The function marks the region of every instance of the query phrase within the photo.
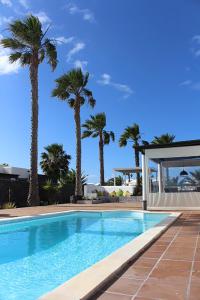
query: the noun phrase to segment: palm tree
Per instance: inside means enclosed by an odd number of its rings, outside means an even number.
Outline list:
[[[69,184],[75,185],[76,181],[76,171],[74,169],[70,169],[68,173],[61,176],[61,178],[59,180],[59,187],[62,187]],[[82,172],[81,177],[81,182],[82,188],[87,182],[88,175],[87,175]]]
[[[48,146],[44,148],[46,152],[42,152],[40,165],[45,175],[47,175],[50,180],[55,184],[57,184],[57,183],[61,176],[62,176],[68,173],[69,161],[70,163],[71,156],[67,154],[66,153],[63,148],[63,145],[54,143],[56,144],[54,144],[48,145]]]
[[[163,134],[159,136],[155,136],[152,142],[152,144],[157,144],[155,145],[164,144],[169,144],[173,143],[173,142],[175,139],[175,135],[167,133],[165,134]],[[168,182],[169,180],[169,168],[166,168],[166,176]]]
[[[171,144],[175,139],[175,135],[174,135],[167,133],[165,134],[163,134],[159,136],[155,136],[152,142],[152,144]]]
[[[113,132],[111,131],[107,131],[105,130],[106,124],[106,117],[105,113],[99,113],[93,116],[90,116],[90,119],[86,120],[82,127],[85,128],[85,129],[82,135],[82,138],[92,137],[94,138],[99,137],[99,151],[100,171],[100,185],[103,186],[105,182],[104,181],[104,145],[109,144],[111,139],[113,141],[115,140],[115,136]]]
[[[3,38],[0,43],[4,48],[8,48],[12,50],[12,52],[9,57],[10,62],[13,63],[19,61],[22,67],[29,66],[31,86],[32,105],[31,128],[31,151],[30,168],[30,181],[28,199],[28,205],[39,205],[38,178],[38,115],[38,72],[39,64],[43,62],[44,58],[47,57],[48,62],[54,71],[57,65],[57,55],[56,48],[52,41],[46,37],[47,30],[43,32],[41,23],[37,17],[31,15],[22,20],[16,20],[9,24],[9,31],[12,37]]]
[[[126,146],[128,141],[130,141],[133,143],[133,147],[135,152],[135,166],[138,167],[140,166],[139,153],[137,146],[139,146],[139,143],[141,139],[140,129],[138,124],[133,124],[133,125],[126,128],[125,129],[119,140],[119,146],[122,147]],[[138,172],[136,175],[136,184],[138,188],[140,185],[140,175]]]
[[[75,192],[76,198],[82,198],[81,172],[81,128],[80,111],[81,107],[87,100],[89,105],[94,108],[96,102],[93,97],[92,92],[88,89],[86,87],[88,83],[89,73],[83,74],[81,68],[76,68],[78,69],[73,69],[67,73],[63,75],[56,80],[56,86],[52,93],[52,97],[57,97],[61,100],[67,101],[69,105],[74,111],[74,117],[76,129],[76,177]]]

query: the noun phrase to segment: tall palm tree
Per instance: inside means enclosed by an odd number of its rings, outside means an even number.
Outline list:
[[[135,154],[135,166],[138,167],[140,166],[139,153],[139,152],[136,146],[138,146],[141,139],[141,135],[139,125],[135,123],[135,124],[126,128],[125,129],[119,140],[119,146],[122,147],[126,146],[128,141],[132,142]],[[140,185],[140,174],[138,173],[136,173],[136,184],[138,188]]]
[[[31,15],[22,20],[16,20],[9,24],[9,31],[12,37],[3,38],[0,43],[4,48],[8,48],[12,50],[12,52],[9,57],[10,62],[13,63],[19,61],[22,67],[29,66],[30,79],[31,83],[32,111],[31,122],[31,143],[30,176],[30,180],[28,200],[27,200],[29,205],[39,205],[38,178],[38,115],[38,72],[39,64],[43,62],[44,58],[46,57],[53,71],[57,65],[57,56],[56,47],[50,39],[46,38],[46,34],[48,29],[43,33],[41,21],[36,16]]]
[[[63,145],[54,143],[56,144],[47,145],[44,149],[46,150],[41,154],[41,159],[40,165],[45,175],[47,175],[50,180],[56,185],[61,176],[67,175],[68,171],[69,164],[71,157],[71,156],[66,153],[63,148]]]
[[[167,133],[165,134],[163,134],[159,136],[155,136],[152,142],[152,144],[168,144],[172,143],[175,139],[175,135]]]
[[[104,145],[109,144],[111,139],[113,141],[115,140],[115,136],[113,132],[111,131],[107,131],[105,130],[106,124],[106,117],[105,113],[99,113],[93,116],[90,116],[90,119],[86,120],[82,127],[85,128],[85,129],[82,135],[82,138],[92,137],[94,138],[99,137],[99,151],[100,171],[100,185],[103,186],[105,182],[104,181]]]
[[[94,100],[92,92],[86,88],[88,83],[89,73],[84,74],[80,68],[76,68],[78,69],[73,69],[67,73],[63,75],[56,80],[56,86],[51,95],[60,99],[66,101],[69,105],[74,111],[74,117],[76,129],[76,179],[75,192],[76,198],[81,198],[82,194],[81,173],[81,123],[80,114],[81,106],[87,101],[90,106],[94,108],[96,101]]]

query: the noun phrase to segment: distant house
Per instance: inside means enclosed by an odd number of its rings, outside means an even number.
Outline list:
[[[0,166],[0,179],[11,180],[18,180],[16,179],[23,180],[29,180],[29,173],[30,173],[29,169],[17,167],[7,166]],[[47,177],[44,175],[38,174],[39,178],[39,179],[43,179]]]

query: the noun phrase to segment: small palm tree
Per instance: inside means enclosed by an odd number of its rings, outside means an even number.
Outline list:
[[[76,128],[76,177],[75,194],[77,198],[82,196],[81,172],[81,123],[80,114],[81,106],[85,103],[87,98],[88,104],[92,107],[94,107],[96,102],[93,97],[92,92],[88,89],[86,87],[88,83],[89,73],[83,74],[81,68],[76,68],[78,69],[73,69],[56,80],[56,88],[52,91],[52,96],[60,99],[66,101],[69,105],[74,111],[74,117]]]
[[[82,135],[82,138],[92,137],[94,138],[99,137],[99,151],[100,171],[100,185],[103,186],[105,182],[104,181],[104,145],[109,144],[111,139],[113,141],[115,140],[115,136],[113,132],[111,131],[107,131],[105,130],[106,124],[106,117],[105,113],[100,113],[93,116],[91,114],[90,118],[81,126],[85,129]]]
[[[51,183],[57,184],[57,183],[61,176],[63,176],[68,173],[69,161],[70,163],[71,156],[67,154],[66,153],[63,148],[63,145],[59,144],[51,144],[44,148],[46,152],[42,152],[40,165],[45,175],[49,176],[47,177],[53,182]]]
[[[174,135],[167,133],[165,134],[160,135],[162,136],[155,136],[152,142],[152,144],[171,144],[175,139],[175,135]]]
[[[140,129],[138,124],[135,123],[135,124],[126,128],[120,138],[119,142],[119,146],[122,147],[126,146],[128,141],[130,141],[133,143],[133,147],[135,152],[135,166],[138,167],[140,166],[139,153],[137,146],[139,146],[139,143],[141,139]],[[136,175],[136,184],[138,188],[140,185],[140,175],[138,172]]]
[[[29,66],[31,86],[32,105],[31,128],[31,153],[30,180],[28,200],[27,200],[29,205],[39,205],[38,178],[38,72],[39,64],[43,62],[43,61],[46,56],[53,71],[56,67],[57,63],[57,54],[55,45],[46,36],[47,30],[43,32],[41,23],[37,17],[31,15],[22,20],[16,20],[9,25],[9,30],[11,37],[1,39],[0,43],[4,48],[8,48],[12,50],[9,59],[11,63],[18,61],[20,62],[21,66]]]

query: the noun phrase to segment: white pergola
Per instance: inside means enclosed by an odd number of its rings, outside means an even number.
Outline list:
[[[116,172],[122,174],[124,178],[124,183],[126,183],[126,177],[128,177],[128,181],[130,182],[130,179],[133,174],[142,174],[142,168],[138,167],[134,167],[136,168],[115,168],[113,169],[114,177],[114,185],[116,185]],[[152,168],[151,167],[150,172],[154,173],[152,172],[158,172],[155,169]]]
[[[198,189],[194,190],[182,191],[181,192],[177,190],[176,191],[170,190],[165,189],[165,181],[166,177],[164,173],[164,169],[175,168],[181,168],[183,169],[189,167],[196,167],[200,166],[200,140],[191,140],[187,141],[175,142],[171,144],[157,145],[149,145],[139,146],[138,149],[142,154],[142,171],[143,193],[143,209],[148,209],[200,209],[200,194]],[[150,182],[149,171],[149,167],[150,161],[151,161],[157,164],[158,176],[158,192],[152,192],[152,188]]]

